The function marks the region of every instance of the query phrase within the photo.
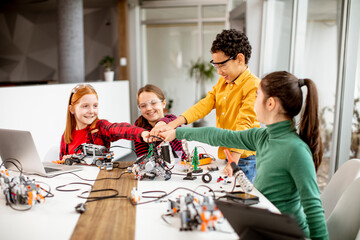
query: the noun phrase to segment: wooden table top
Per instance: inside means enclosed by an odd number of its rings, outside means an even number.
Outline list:
[[[71,239],[101,239],[105,240],[112,239],[135,239],[136,207],[131,204],[128,199],[120,198],[113,198],[99,201],[89,202],[86,205],[86,211],[81,214],[73,233]],[[105,179],[107,180],[96,181],[92,190],[112,188],[118,190],[120,196],[131,196],[131,191],[133,187],[137,187],[137,181],[132,174],[125,173],[119,180]],[[111,171],[101,170],[98,175],[97,179],[106,178],[117,178],[125,170],[117,168],[115,168]],[[111,195],[114,191],[110,191],[106,192],[99,192],[91,193],[89,197]],[[119,167],[129,166],[134,162],[119,162]]]

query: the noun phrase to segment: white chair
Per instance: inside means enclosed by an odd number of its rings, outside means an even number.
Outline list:
[[[45,155],[43,161],[46,162],[50,162],[54,161],[59,160],[60,145],[59,147],[59,145],[57,146],[52,146]]]
[[[360,240],[360,227],[359,230],[355,240]]]
[[[325,211],[325,219],[328,219],[331,214],[333,210],[336,206],[338,201],[342,195],[350,185],[354,181],[358,178],[360,178],[360,159],[352,159],[345,162],[335,173],[321,195],[322,204]]]
[[[360,226],[360,178],[358,178],[353,182],[348,187],[341,196],[338,202],[330,215],[327,220],[327,224],[329,235],[329,240],[335,240],[339,239],[344,240],[352,240],[356,239]]]

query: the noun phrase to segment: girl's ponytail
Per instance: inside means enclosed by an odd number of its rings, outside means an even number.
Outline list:
[[[301,117],[299,125],[299,135],[302,140],[307,143],[312,153],[315,166],[317,172],[322,160],[323,150],[319,124],[318,109],[318,95],[317,90],[315,84],[312,80],[308,79],[299,79],[299,86],[300,88],[303,81],[303,85],[307,86],[307,96],[305,102],[305,106],[303,111]]]

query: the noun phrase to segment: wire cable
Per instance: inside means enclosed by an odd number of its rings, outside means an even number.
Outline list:
[[[111,180],[120,180],[123,174],[127,173],[129,172],[125,171],[121,173],[119,177],[109,177],[97,179],[87,179],[83,178],[76,174],[72,172],[65,172],[50,176],[47,176],[36,173],[29,173],[30,175],[34,175],[46,178],[53,178],[62,175],[66,174],[70,174],[74,175],[80,179],[84,181],[94,181]]]
[[[149,203],[157,201],[163,198],[172,194],[177,191],[183,189],[181,190],[186,190],[203,197],[205,197],[205,195],[199,193],[191,189],[183,187],[180,187],[176,188],[168,193],[158,197],[157,199],[156,197],[156,199],[145,202],[138,203],[134,203],[131,199],[130,197],[129,199],[131,203],[131,204],[136,205],[140,205]]]
[[[23,173],[23,169],[22,165],[19,160],[18,160],[14,158],[9,158],[5,160],[4,160],[0,166],[0,168],[3,166],[5,166],[5,163],[8,162],[12,164],[17,168],[20,173],[20,177]],[[17,165],[18,163],[19,165],[19,166]]]

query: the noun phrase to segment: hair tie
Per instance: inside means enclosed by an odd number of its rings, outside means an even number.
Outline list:
[[[298,84],[300,88],[303,86],[304,86],[304,79],[298,79]]]

